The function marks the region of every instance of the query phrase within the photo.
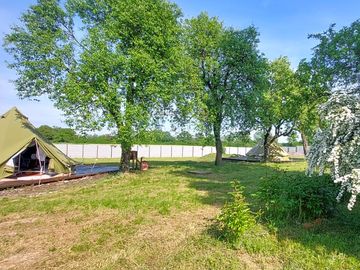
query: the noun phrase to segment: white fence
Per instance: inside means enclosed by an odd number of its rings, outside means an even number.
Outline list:
[[[207,146],[199,146],[165,145],[134,145],[132,150],[138,151],[138,157],[157,158],[165,157],[169,158],[182,157],[201,157],[216,152],[215,147]],[[106,144],[55,144],[62,152],[72,158],[121,158],[121,149],[120,145]],[[252,147],[225,147],[225,154],[234,154],[245,155]],[[292,155],[303,155],[303,148],[299,146],[297,147],[283,147],[283,149]]]

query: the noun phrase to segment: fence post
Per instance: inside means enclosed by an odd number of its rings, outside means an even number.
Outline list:
[[[82,158],[84,161],[84,144],[82,144]]]
[[[171,159],[173,156],[173,146],[171,144]]]
[[[68,152],[68,144],[66,144],[66,155],[68,156],[69,155]]]
[[[194,157],[194,146],[192,146],[192,157]]]
[[[147,146],[149,147],[149,152],[148,150],[149,153],[148,154],[150,159],[151,155],[151,145]]]
[[[110,158],[114,157],[113,156],[113,147],[114,146],[110,145]]]
[[[96,159],[98,159],[99,145],[97,143],[96,147],[97,145],[96,152]]]
[[[162,158],[162,145],[160,145],[160,158]]]
[[[201,150],[201,154],[202,158],[204,155],[203,151],[204,153],[204,146],[202,146]]]
[[[183,156],[184,150],[184,146],[182,146],[182,157],[185,157]]]

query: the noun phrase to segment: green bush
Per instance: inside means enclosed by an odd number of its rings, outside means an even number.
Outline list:
[[[339,190],[328,175],[322,176],[309,177],[301,173],[297,174],[286,172],[280,174],[274,175],[267,178],[260,184],[260,188],[256,195],[259,200],[263,217],[272,222],[284,222],[293,221],[302,222],[318,218],[331,216],[334,212],[336,205],[336,197]]]
[[[240,238],[246,231],[254,226],[256,222],[254,215],[249,208],[249,204],[245,200],[243,193],[243,188],[239,183],[233,182],[232,184],[234,191],[230,192],[232,200],[226,203],[217,219],[221,232],[225,239],[229,240],[231,242],[237,242]]]

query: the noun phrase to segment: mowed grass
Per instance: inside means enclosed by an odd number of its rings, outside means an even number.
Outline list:
[[[214,219],[218,214],[222,206],[229,198],[228,192],[231,191],[231,181],[239,181],[245,188],[245,194],[253,209],[257,209],[256,202],[251,195],[256,191],[261,181],[268,175],[279,173],[279,169],[297,172],[305,169],[305,162],[277,164],[227,163],[220,167],[213,166],[212,157],[196,159],[150,160],[151,170],[128,174],[114,174],[95,181],[84,181],[79,185],[65,184],[59,188],[40,193],[32,192],[9,196],[0,197],[0,269],[360,269],[360,211],[358,206],[350,213],[342,204],[333,218],[326,220],[319,225],[307,229],[301,224],[293,224],[276,229],[269,224],[259,224],[253,233],[243,238],[238,246],[234,247],[220,239],[214,225]],[[190,174],[193,170],[212,172],[204,175]],[[96,160],[100,162],[110,164],[116,160]]]

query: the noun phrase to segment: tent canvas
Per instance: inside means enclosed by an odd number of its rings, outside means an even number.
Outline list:
[[[269,150],[269,159],[272,161],[289,161],[289,154],[282,149],[276,142],[274,142],[270,145]],[[262,142],[261,142],[255,146],[248,152],[246,153],[246,157],[255,159],[262,160],[262,159],[264,155],[264,146]]]
[[[73,167],[77,164],[75,161],[68,157],[41,135],[22,113],[15,107],[4,114],[0,116],[0,179],[12,175],[17,165],[21,163],[21,157],[24,156],[30,157],[32,154],[39,162],[40,170],[43,170],[45,166],[45,160],[47,160],[48,169],[57,173],[70,173],[73,171]]]

